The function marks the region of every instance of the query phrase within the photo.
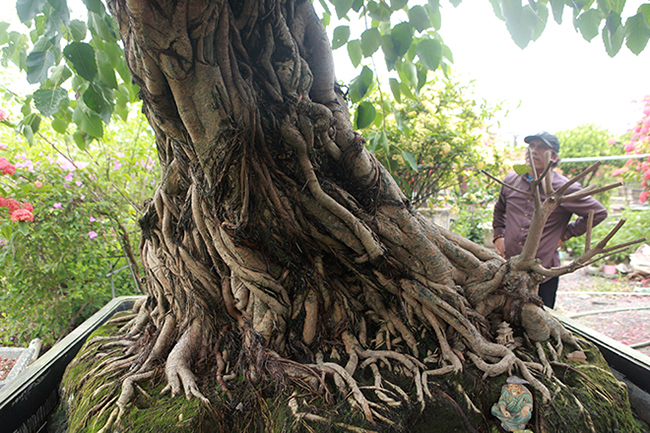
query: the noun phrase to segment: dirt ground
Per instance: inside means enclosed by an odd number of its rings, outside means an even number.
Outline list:
[[[650,356],[650,282],[627,282],[624,277],[615,277],[607,278],[590,270],[582,269],[570,275],[562,276],[560,280],[555,310],[568,317],[578,314],[589,312],[599,313],[572,318],[576,321],[624,344],[629,345],[648,342],[648,346],[636,348],[640,352]],[[605,310],[624,309],[627,308],[646,308],[642,309],[614,312],[604,312]]]

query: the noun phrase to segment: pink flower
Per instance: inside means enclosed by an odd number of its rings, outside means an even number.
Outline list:
[[[22,208],[24,209],[18,209],[12,212],[11,215],[11,220],[12,222],[23,221],[33,221],[33,214],[30,210],[26,209]]]
[[[11,175],[15,174],[16,170],[16,169],[6,158],[2,157],[0,157],[0,171],[1,171],[6,175]]]
[[[9,113],[4,109],[0,108],[0,121],[5,121],[9,119]]]
[[[7,148],[7,144],[4,143],[0,143],[0,149],[4,149]]]
[[[41,188],[43,185],[43,183],[39,181],[35,181],[35,187],[37,188]]]
[[[73,176],[72,172],[69,172],[64,178],[67,182],[71,182],[73,180]]]
[[[89,219],[90,222],[93,222],[98,221],[93,217],[91,216]]]
[[[643,203],[647,200],[649,193],[648,195],[648,191],[642,191],[639,197],[640,202]]]
[[[15,166],[17,168],[26,168],[28,172],[34,173],[34,165],[32,161],[30,160],[25,160],[24,162],[16,163]]]
[[[635,147],[634,143],[632,141],[627,144],[626,145],[624,149],[626,153],[630,153],[630,152],[634,151]]]
[[[22,209],[25,209],[33,213],[33,205],[31,203],[25,202],[23,203],[22,204]]]
[[[58,203],[53,204],[52,208],[55,209],[61,209],[62,207],[62,203],[58,202]]]
[[[619,176],[625,173],[627,170],[624,166],[623,168],[619,168],[613,171],[612,174],[615,176]]]
[[[77,187],[79,187],[83,185],[83,182],[81,181],[76,181],[75,183]]]
[[[644,177],[646,180],[650,180],[650,169],[649,169],[644,172]]]
[[[612,138],[610,138],[607,142],[607,144],[612,145],[616,144],[616,139]]]
[[[116,160],[113,164],[113,170],[117,170],[122,167],[122,166],[121,162],[117,161]]]
[[[646,187],[648,186],[646,178],[645,180],[644,178],[641,182],[641,186]]]
[[[88,237],[89,236],[91,240],[98,236],[98,233],[97,233],[93,231],[89,231],[88,233]]]
[[[6,202],[6,207],[8,208],[9,212],[13,212],[21,208],[21,206],[19,202],[14,199],[7,199]]]

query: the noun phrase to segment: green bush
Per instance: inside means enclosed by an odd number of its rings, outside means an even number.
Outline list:
[[[112,276],[116,295],[139,293],[128,265],[137,266],[139,234],[136,223],[142,211],[142,202],[153,194],[153,189],[159,175],[158,164],[155,159],[153,135],[141,113],[127,122],[112,124],[101,141],[95,141],[82,151],[75,143],[51,132],[47,125],[41,125],[31,147],[7,127],[0,127],[0,156],[11,162],[17,173],[1,178],[0,195],[5,198],[13,198],[20,202],[29,202],[33,207],[33,221],[12,222],[3,209],[0,219],[0,299],[0,345],[14,345],[23,346],[36,336],[43,338],[45,345],[53,344],[111,299],[111,279],[108,275],[123,267]],[[133,255],[134,261],[125,259],[129,252]]]
[[[592,245],[601,240],[616,226],[621,219],[625,219],[626,223],[609,242],[608,245],[611,246],[628,242],[648,236],[650,232],[650,210],[641,210],[625,209],[618,218],[609,218],[594,228],[592,232]],[[562,247],[574,257],[579,257],[584,251],[584,236],[565,241]],[[639,246],[635,245],[629,250],[614,254],[607,259],[608,262],[621,263],[627,261],[631,253]]]

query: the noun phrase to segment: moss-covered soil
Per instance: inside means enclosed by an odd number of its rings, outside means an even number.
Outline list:
[[[335,396],[335,403],[326,403],[321,396],[271,383],[251,385],[243,381],[228,382],[233,400],[215,383],[210,383],[211,372],[199,375],[203,378],[202,389],[213,405],[208,406],[196,399],[188,400],[182,395],[172,398],[169,394],[161,395],[164,384],[162,366],[156,379],[140,383],[136,399],[119,422],[109,431],[134,433],[157,432],[193,433],[208,432],[329,432],[349,431],[345,426],[356,426],[373,431],[424,433],[495,433],[503,431],[498,420],[490,414],[490,408],[498,399],[507,375],[485,380],[470,362],[466,362],[464,373],[430,378],[430,389],[434,399],[427,402],[423,411],[413,403],[384,411],[386,417],[399,421],[392,426],[379,422],[373,426],[365,421],[359,409],[351,407],[345,398]],[[561,382],[538,375],[554,396],[551,402],[543,403],[540,395],[534,391],[534,411],[528,428],[535,433],[570,433],[585,432],[608,433],[650,433],[646,424],[637,419],[630,406],[626,386],[615,379],[596,347],[590,346],[585,349],[587,362],[565,361],[553,365],[554,374]],[[50,432],[97,432],[103,427],[115,406],[115,401],[120,391],[120,370],[104,375],[96,367],[108,357],[87,356],[84,360],[73,363],[64,376],[61,391],[61,404],[52,422]],[[298,419],[292,415],[288,402],[292,393],[300,403],[300,411],[322,416],[328,419],[327,423]],[[415,386],[401,375],[388,373],[384,378],[415,393]],[[93,336],[113,335],[120,326],[114,323],[103,326]],[[79,356],[96,351],[98,343],[84,346]],[[370,376],[357,378],[361,385],[372,385]],[[120,352],[108,356],[118,358]]]

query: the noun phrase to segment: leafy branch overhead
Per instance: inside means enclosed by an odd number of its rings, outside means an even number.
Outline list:
[[[52,117],[55,130],[63,134],[71,134],[78,146],[84,149],[92,139],[102,138],[104,125],[115,115],[125,119],[128,113],[128,103],[135,101],[139,90],[132,82],[121,44],[118,40],[116,24],[101,0],[82,0],[88,11],[86,21],[71,19],[67,0],[18,0],[16,4],[19,19],[27,27],[28,35],[11,29],[8,23],[0,22],[0,42],[2,66],[13,63],[25,72],[28,82],[41,85],[22,108],[23,119],[18,126],[19,130],[30,142],[39,125],[41,116]],[[406,0],[319,0],[323,13],[322,22],[328,26],[333,15],[343,23],[333,30],[332,49],[346,49],[352,63],[356,67],[369,63],[369,58],[380,51],[391,74],[389,86],[394,99],[413,98],[426,83],[429,71],[441,70],[448,74],[453,59],[451,49],[445,45],[440,31],[445,4],[437,0],[430,0],[425,4],[415,4]],[[495,15],[504,21],[515,43],[523,48],[541,35],[550,18],[561,24],[565,7],[572,9],[574,26],[588,42],[600,34],[608,54],[613,57],[624,44],[637,55],[644,50],[650,37],[650,4],[643,4],[629,16],[622,16],[626,1],[568,2],[561,0],[533,0],[527,1],[491,0]],[[370,68],[365,67],[349,87],[351,100],[355,103],[363,101],[372,89],[376,78]],[[379,110],[369,102],[360,104],[356,114],[358,129],[372,124]],[[351,40],[351,22],[361,22],[366,25],[359,37]],[[462,0],[449,0],[452,6],[458,6]]]

